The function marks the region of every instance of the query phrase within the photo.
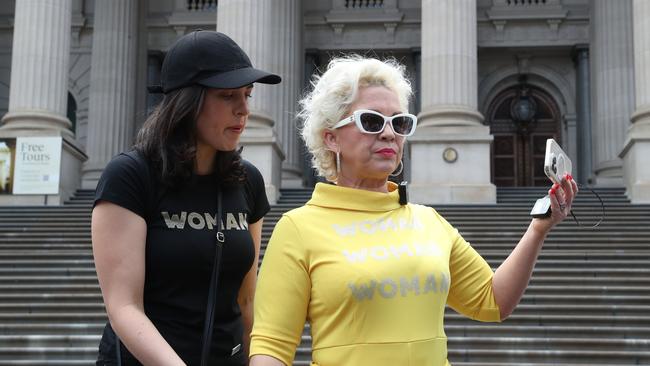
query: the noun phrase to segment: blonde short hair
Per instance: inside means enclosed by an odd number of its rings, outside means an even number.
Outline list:
[[[308,150],[312,156],[312,164],[319,174],[331,182],[337,180],[335,153],[328,149],[323,140],[323,133],[325,129],[331,128],[348,113],[348,109],[356,99],[360,88],[370,86],[383,86],[395,92],[403,111],[408,111],[408,103],[412,90],[409,80],[405,77],[405,67],[393,59],[381,60],[354,55],[331,59],[325,73],[320,76],[314,76],[312,82],[313,90],[300,101],[301,109],[299,115],[304,121],[301,134]]]

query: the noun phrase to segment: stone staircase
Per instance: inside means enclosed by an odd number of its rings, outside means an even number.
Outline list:
[[[650,365],[650,205],[630,205],[622,189],[605,188],[597,190],[605,202],[606,218],[597,229],[580,229],[569,219],[554,230],[547,240],[524,298],[512,317],[500,324],[485,324],[466,319],[449,310],[446,315],[445,327],[449,340],[449,358],[454,366],[629,365]],[[100,336],[106,318],[93,265],[89,231],[92,192],[81,191],[62,207],[0,207],[0,365],[93,365]],[[543,189],[529,188],[498,189],[498,205],[435,206],[495,268],[506,258],[530,222],[527,214],[534,200],[544,194]],[[302,205],[312,192],[307,189],[282,190],[281,198],[266,218],[263,233],[265,244],[275,223],[284,211]],[[584,189],[576,201],[574,212],[585,225],[594,224],[600,217],[600,202]],[[294,365],[308,365],[310,341],[307,328]]]

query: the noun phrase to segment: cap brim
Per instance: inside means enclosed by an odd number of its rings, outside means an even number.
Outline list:
[[[246,86],[254,83],[277,84],[281,82],[281,76],[250,67],[248,68],[243,68],[225,72],[197,81],[197,84],[211,88],[228,89],[234,89]]]

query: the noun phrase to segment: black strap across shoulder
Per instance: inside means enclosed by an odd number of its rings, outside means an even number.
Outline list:
[[[201,356],[201,366],[207,366],[210,352],[212,338],[216,300],[218,281],[221,264],[223,245],[225,238],[221,228],[222,206],[221,207],[222,195],[220,187],[217,194],[217,210],[215,243],[216,241],[216,250],[208,295],[208,297],[204,327],[202,351]]]

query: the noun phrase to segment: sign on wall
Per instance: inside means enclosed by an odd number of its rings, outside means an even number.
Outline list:
[[[59,194],[59,189],[62,137],[19,137],[15,139],[15,149],[13,177],[13,194]]]

